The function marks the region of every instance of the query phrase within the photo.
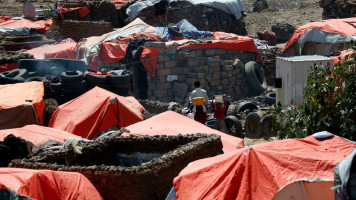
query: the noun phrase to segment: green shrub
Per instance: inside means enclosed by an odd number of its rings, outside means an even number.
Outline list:
[[[273,121],[272,125],[273,129],[280,138],[303,137],[321,131],[328,131],[332,133],[352,140],[356,140],[356,117],[355,113],[356,107],[356,60],[355,62],[356,52],[351,55],[346,57],[343,61],[338,63],[330,70],[330,66],[316,65],[310,68],[305,89],[304,104],[297,106],[292,102],[290,106],[283,107],[278,103],[273,109]]]

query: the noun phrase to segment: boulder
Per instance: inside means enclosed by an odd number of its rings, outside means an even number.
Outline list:
[[[255,12],[262,12],[260,11],[264,10],[268,9],[268,4],[266,0],[256,0],[254,4],[253,3],[253,7],[252,11]]]
[[[291,36],[294,32],[296,30],[295,27],[287,23],[277,23],[271,27],[272,30],[275,34],[277,41],[282,42],[288,41]]]

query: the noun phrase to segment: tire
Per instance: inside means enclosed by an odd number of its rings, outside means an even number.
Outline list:
[[[53,91],[61,91],[62,89],[62,85],[59,81],[59,83],[50,83],[52,90]]]
[[[228,134],[234,136],[238,137],[243,138],[242,126],[240,121],[237,117],[233,116],[226,116],[224,120],[225,122]]]
[[[68,83],[77,82],[81,82],[83,80],[83,76],[84,78],[83,72],[77,70],[75,71],[66,71],[61,73],[62,84],[64,82]]]
[[[251,102],[245,101],[247,102],[243,102],[239,103],[237,107],[236,108],[236,113],[240,113],[246,111],[244,110],[249,110],[251,113],[253,110],[257,110],[258,109],[257,105]]]
[[[168,32],[174,36],[177,37],[181,37],[183,36],[183,32],[181,28],[180,27],[175,25],[176,24],[170,23],[168,26]],[[175,30],[175,28],[178,28],[178,30]]]
[[[62,89],[69,90],[87,90],[87,84],[85,80],[80,81],[82,82],[62,82]]]
[[[75,98],[85,93],[87,91],[83,90],[70,90],[62,89],[62,93],[65,97],[74,98]]]
[[[4,71],[6,72],[2,72],[1,74],[7,77],[11,74],[11,71]]]
[[[85,80],[89,83],[101,84],[105,84],[107,81],[107,77],[105,76],[97,76],[93,74],[90,73],[85,76]]]
[[[258,114],[254,112],[250,112],[247,116],[246,118],[245,125],[245,133],[246,137],[251,138],[260,138],[262,133],[261,130],[260,116]]]
[[[245,70],[248,81],[249,86],[256,92],[256,95],[260,95],[261,94],[266,90],[267,86],[267,82],[262,70],[261,69],[256,62],[252,61],[249,62],[245,64]]]
[[[119,85],[125,83],[130,83],[131,75],[131,74],[126,73],[128,74],[118,75],[112,75],[108,76],[108,80],[111,85]]]
[[[227,110],[227,116],[236,116],[236,105],[233,104],[229,105],[229,106]]]
[[[12,69],[7,77],[15,78],[20,77],[25,78],[23,79],[27,79],[29,76],[29,74],[27,70],[25,69],[14,69],[13,71]]]
[[[25,82],[37,81],[41,82],[45,82],[47,80],[43,77],[37,76],[32,76],[34,77],[30,77],[25,80]]]
[[[274,132],[272,130],[272,125],[273,119],[272,115],[267,115],[262,121],[262,136],[268,138],[275,136]]]
[[[18,68],[21,69],[27,69],[28,71],[37,72],[38,75],[41,76],[45,76],[46,74],[47,69],[50,68],[50,63],[48,60],[38,59],[22,59],[18,61]]]
[[[111,92],[112,92],[121,96],[128,96],[129,92],[129,88],[120,88],[113,87],[111,88]]]
[[[61,80],[60,77],[53,75],[47,75],[46,74],[45,79],[52,83],[60,83]]]
[[[268,92],[265,94],[265,102],[269,105],[274,105],[276,102],[276,93],[272,91]]]
[[[98,87],[99,87],[106,90],[111,91],[112,87],[111,89],[111,85],[107,84],[92,83],[88,82],[87,81],[87,86],[88,90],[90,90],[97,86]]]

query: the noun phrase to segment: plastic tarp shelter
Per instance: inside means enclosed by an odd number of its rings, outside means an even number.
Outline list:
[[[63,143],[65,142],[65,139],[69,137],[80,138],[79,136],[60,130],[59,130],[52,128],[36,125],[28,125],[20,128],[8,129],[0,130],[0,141],[3,141],[4,138],[9,135],[12,134],[17,137],[20,137],[26,140],[31,142],[35,145],[38,146],[48,141],[48,140],[52,140],[57,141]]]
[[[344,49],[344,48],[349,47],[344,43],[348,43],[352,40],[356,40],[356,18],[345,18],[343,19],[332,19],[309,23],[302,26],[297,29],[290,38],[282,52],[282,56],[312,55],[316,54],[319,55],[324,55],[331,52]]]
[[[83,17],[89,14],[90,12],[90,10],[88,6],[79,7],[71,8],[64,8],[60,6],[62,5],[58,4],[57,9],[57,11],[62,18],[64,18],[64,14],[70,12],[77,10],[79,14],[80,17]]]
[[[244,13],[244,8],[241,0],[182,0],[188,2],[194,5],[202,5],[218,9],[224,12],[229,14],[234,15],[237,20],[241,18],[242,14],[240,13]],[[126,9],[126,12],[132,22],[133,21],[140,11],[148,7],[154,6],[156,4],[162,1],[163,0],[148,0],[144,1],[140,1],[130,6]],[[170,4],[171,4],[179,0],[165,0]]]
[[[68,38],[60,42],[50,45],[45,45],[35,48],[26,51],[26,53],[33,55],[35,59],[39,59],[58,58],[62,58],[75,59],[75,56],[74,51],[76,47],[77,43],[73,40]]]
[[[142,136],[149,135],[151,136],[156,135],[174,135],[183,134],[181,135],[198,133],[215,134],[220,135],[221,137],[224,152],[230,152],[243,147],[244,146],[243,139],[229,135],[208,127],[200,123],[182,115],[172,111],[167,111],[157,115],[138,123],[125,127],[131,132],[122,134],[122,136],[127,136],[131,134],[138,136]]]
[[[16,196],[25,197],[38,200],[70,200],[74,199],[79,200],[85,200],[89,199],[94,200],[99,200],[103,199],[97,190],[85,176],[79,173],[73,172],[69,172],[45,170],[38,170],[18,168],[0,168],[0,190],[7,190],[8,192],[15,193]]]
[[[122,128],[143,120],[142,115],[145,109],[143,107],[134,97],[123,97],[98,87],[96,87],[77,98],[70,101],[58,107],[53,114],[48,125],[49,127],[69,132],[87,139],[94,137],[101,132],[111,127],[118,125]]]
[[[0,129],[18,128],[30,124],[41,124],[42,120],[43,113],[45,106],[43,99],[44,93],[44,87],[42,82],[38,82],[34,81],[34,82],[0,85]]]
[[[201,199],[240,199],[249,200],[272,199],[278,190],[290,182],[305,178],[310,179],[318,178],[332,180],[334,176],[334,167],[352,153],[356,146],[355,142],[336,136],[332,136],[328,138],[318,139],[314,136],[310,136],[302,139],[285,139],[247,147],[240,149],[221,155],[195,161],[180,172],[173,182],[176,193],[177,199],[188,199],[192,200]]]
[[[13,30],[17,31],[16,32],[15,34],[28,34],[28,29],[31,29],[36,30],[42,33],[46,33],[52,25],[53,21],[52,19],[35,21],[30,20],[26,19],[19,19],[13,18],[11,19],[0,23],[0,32],[3,27],[3,29],[8,31],[9,34]],[[24,31],[23,32],[20,30],[24,29]]]

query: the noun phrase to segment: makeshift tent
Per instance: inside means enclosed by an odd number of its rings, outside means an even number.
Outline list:
[[[97,190],[85,176],[79,173],[73,172],[68,172],[44,170],[38,170],[15,168],[0,168],[0,194],[5,196],[0,196],[1,200],[6,198],[4,190],[9,192],[16,197],[10,199],[17,199],[23,197],[40,200],[42,199],[61,200],[70,200],[74,199],[81,200],[93,199],[98,200],[103,199]]]
[[[48,126],[56,129],[63,130],[88,139],[94,137],[101,132],[116,125],[123,127],[128,126],[137,122],[142,121],[142,114],[144,109],[140,103],[133,97],[123,97],[98,87],[96,87],[80,96],[79,97],[60,106],[56,109],[51,118]]]
[[[334,176],[333,168],[350,154],[356,147],[355,143],[340,137],[331,135],[331,137],[317,140],[316,135],[307,137],[303,139],[285,139],[247,147],[214,157],[195,161],[180,172],[180,174],[173,181],[176,192],[177,199],[188,199],[192,200],[201,199],[242,199],[246,200],[253,199],[272,199],[273,197],[280,188],[293,181],[304,178],[309,179],[320,178],[332,180]]]
[[[71,8],[63,8],[60,4],[60,2],[57,7],[57,11],[59,15],[63,18],[64,18],[64,14],[70,12],[77,10],[79,14],[80,17],[83,17],[89,14],[90,12],[90,10],[88,6],[77,7]]]
[[[65,142],[65,139],[69,137],[80,138],[79,136],[60,130],[59,130],[52,128],[36,125],[28,125],[20,128],[8,129],[0,130],[0,141],[3,141],[4,138],[9,135],[12,134],[17,137],[20,137],[26,140],[31,142],[35,145],[38,146],[48,141],[48,140],[52,140],[57,141],[63,143]]]
[[[214,8],[230,14],[235,16],[237,20],[241,18],[242,14],[243,12],[244,14],[244,8],[241,0],[218,0],[220,1],[214,0],[182,0],[188,2],[194,5],[202,5]],[[163,0],[148,0],[144,1],[139,1],[133,4],[126,9],[126,12],[129,17],[131,21],[137,16],[140,11],[148,7],[154,6],[156,4],[162,1]],[[170,6],[172,6],[174,2],[179,1],[177,0],[166,0]]]
[[[12,32],[15,34],[30,34],[30,30],[36,30],[42,33],[43,33],[47,32],[52,25],[53,21],[52,19],[35,21],[30,20],[26,19],[19,19],[13,18],[11,19],[0,23],[0,33],[5,32],[11,34]]]
[[[30,124],[41,124],[43,113],[45,106],[43,99],[44,93],[44,87],[42,82],[38,82],[34,81],[36,82],[20,83],[14,84],[0,85],[0,129],[5,129],[21,127]]]
[[[74,40],[70,39],[67,39],[60,42],[54,44],[41,46],[27,51],[25,52],[34,56],[34,58],[39,59],[58,58],[62,58],[75,59],[75,56],[74,51],[77,44]]]
[[[293,34],[286,45],[282,52],[281,56],[288,56],[311,55],[323,55],[340,50],[347,48],[350,41],[352,40],[356,40],[356,18],[345,18],[343,19],[332,19],[309,23],[298,28]]]
[[[132,134],[138,136],[151,135],[149,136],[158,135],[170,135],[203,133],[210,134],[216,134],[220,135],[223,145],[223,152],[229,152],[241,148],[244,146],[242,139],[226,134],[214,129],[212,129],[200,123],[182,115],[172,111],[166,111],[166,112],[159,114],[141,122],[131,125],[125,128],[130,131],[121,135],[126,136]]]

